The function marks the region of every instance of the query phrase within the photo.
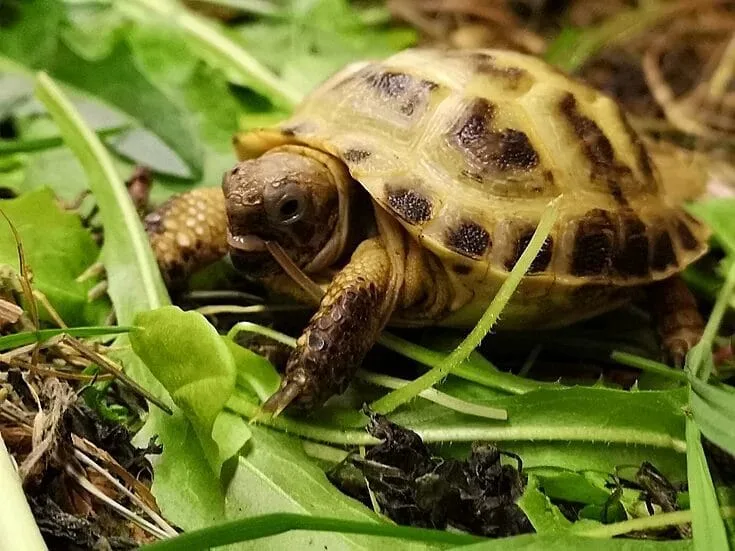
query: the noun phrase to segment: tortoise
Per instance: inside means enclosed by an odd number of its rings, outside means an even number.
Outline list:
[[[174,197],[146,218],[146,227],[163,272],[171,282],[228,253],[233,265],[276,291],[320,304],[289,358],[281,388],[264,406],[277,413],[287,406],[310,411],[344,388],[385,325],[470,327],[479,319],[528,243],[549,200],[560,196],[560,216],[502,315],[499,329],[557,328],[613,310],[643,290],[651,291],[661,308],[664,346],[679,363],[702,331],[702,320],[678,273],[706,253],[709,230],[682,208],[683,198],[701,188],[690,165],[672,169],[672,155],[665,158],[667,181],[662,180],[654,146],[646,144],[631,126],[623,110],[613,99],[531,56],[509,51],[410,49],[381,61],[350,64],[313,91],[287,120],[274,127],[238,134],[233,139],[240,162],[223,176],[222,188],[199,189]],[[314,296],[313,284],[324,297]]]

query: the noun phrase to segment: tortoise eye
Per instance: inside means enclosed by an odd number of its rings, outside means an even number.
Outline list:
[[[266,208],[268,216],[275,222],[282,225],[290,225],[302,219],[306,213],[308,203],[306,195],[302,188],[297,185],[288,185],[283,189],[282,193],[277,196],[274,201],[267,201]]]

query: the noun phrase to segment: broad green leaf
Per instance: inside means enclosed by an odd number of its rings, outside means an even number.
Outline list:
[[[308,91],[349,62],[382,58],[415,44],[417,37],[414,30],[407,28],[395,28],[387,29],[370,26],[364,23],[357,10],[344,0],[318,0],[311,2],[291,2],[291,9],[288,18],[256,21],[239,27],[238,31],[242,42],[251,53],[271,68],[278,71],[287,82],[297,89]]]
[[[42,189],[15,199],[0,201],[0,207],[13,223],[20,235],[27,263],[33,272],[33,286],[45,295],[67,325],[95,325],[103,322],[110,309],[109,301],[105,298],[89,301],[87,293],[98,282],[93,279],[82,282],[75,281],[86,270],[98,260],[100,251],[89,232],[82,224],[78,216],[62,210],[51,190]],[[0,264],[9,265],[17,274],[19,270],[17,245],[7,223],[3,220],[0,224]]]
[[[539,488],[539,480],[532,474],[530,474],[523,494],[517,503],[526,515],[537,533],[544,534],[567,531],[572,523],[566,519],[557,506],[553,505],[549,499]]]
[[[45,70],[57,79],[97,98],[125,113],[144,127],[150,130],[168,144],[187,165],[195,178],[202,174],[202,147],[196,135],[186,112],[168,97],[138,69],[136,62],[124,41],[119,40],[105,58],[87,59],[68,47],[59,37],[61,31],[62,3],[54,0],[34,0],[22,3],[22,12],[19,18],[8,26],[0,26],[0,65],[4,59],[13,68],[30,73],[36,69]],[[35,35],[36,30],[42,33],[42,37]]]
[[[58,39],[64,13],[62,3],[57,0],[25,0],[21,2],[13,2],[11,7],[4,8],[15,10],[14,16],[7,22],[0,23],[0,68],[3,64],[2,57],[32,70],[45,68],[52,59],[58,45]]]
[[[234,390],[236,377],[235,362],[225,342],[201,314],[194,312],[184,312],[173,305],[138,314],[135,320],[137,329],[129,335],[133,350],[168,391],[176,405],[182,409],[194,428],[213,471],[219,473],[223,464],[239,450],[250,437],[250,431],[241,419],[222,411],[225,404]]]
[[[306,456],[298,439],[256,425],[252,427],[253,438],[240,458],[238,467],[228,487],[227,496],[227,508],[228,518],[234,518],[280,512],[295,512],[347,520],[381,521],[374,513],[361,504],[344,495],[329,482],[323,472]],[[288,549],[305,549],[316,543],[313,535],[307,532],[295,531],[274,537],[242,544],[237,549],[277,550]],[[321,534],[318,540],[321,549],[325,546],[331,549],[373,549],[392,544],[391,540],[364,536],[333,534]],[[400,548],[412,550],[427,549],[427,546],[417,543],[401,542]]]
[[[190,169],[192,178],[197,179],[202,175],[203,149],[189,116],[183,108],[168,97],[139,70],[128,45],[121,40],[106,58],[98,60],[87,60],[78,56],[64,44],[60,45],[50,72],[55,78],[86,92],[127,114],[143,127],[148,129],[171,147]],[[119,88],[121,82],[125,82],[125,90],[122,94]]]
[[[708,467],[701,441],[701,435],[694,420],[688,418],[686,426],[688,486],[692,516],[692,526],[694,546],[695,551],[726,550],[730,548],[723,520],[720,513],[718,500]]]
[[[412,428],[431,442],[448,441],[456,442],[478,439],[496,442],[502,448],[519,453],[528,465],[565,467],[576,470],[592,470],[614,472],[615,467],[624,464],[639,464],[656,456],[654,462],[666,475],[681,476],[685,449],[683,408],[688,394],[684,388],[667,391],[644,391],[632,392],[600,388],[573,387],[554,390],[543,389],[516,396],[496,397],[480,403],[508,410],[508,422],[500,423],[461,415],[426,402],[414,402],[411,407],[396,411],[391,417],[394,422]],[[538,460],[531,461],[525,454],[525,449],[533,449]],[[584,462],[587,452],[593,453],[594,461]],[[576,455],[573,468],[566,463]]]
[[[169,25],[181,32],[188,42],[193,44],[203,59],[224,71],[233,82],[249,86],[285,108],[291,108],[303,98],[302,93],[281,80],[266,68],[228,36],[227,32],[213,22],[205,19],[185,9],[175,0],[118,0],[114,7],[139,24],[153,23],[159,26]]]

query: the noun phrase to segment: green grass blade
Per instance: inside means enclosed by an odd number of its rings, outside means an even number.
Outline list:
[[[716,336],[725,314],[727,311],[729,302],[735,290],[735,262],[733,262],[730,267],[724,284],[718,296],[707,323],[701,340],[689,353],[687,359],[687,367],[694,377],[698,377],[704,380],[709,378],[708,370],[702,368],[705,358],[705,353],[711,351]]]
[[[43,342],[55,336],[64,334],[74,337],[84,338],[113,335],[117,335],[130,332],[135,328],[131,326],[91,326],[87,327],[59,328],[23,332],[7,335],[0,337],[0,351],[5,351],[37,342]]]
[[[459,365],[452,371],[452,375],[494,389],[503,391],[512,394],[521,394],[542,388],[559,388],[560,384],[540,382],[518,376],[514,374],[501,371],[484,358],[481,366],[479,360],[470,355],[469,359]],[[422,346],[386,332],[381,335],[378,342],[383,346],[397,353],[431,368],[438,368],[446,362],[448,355]]]
[[[32,139],[20,140],[0,140],[0,156],[18,153],[24,153],[47,150],[61,146],[64,142],[62,136],[55,136],[53,137]],[[109,128],[96,130],[97,135],[101,138],[115,135],[130,129],[130,125],[122,125]]]
[[[668,378],[676,379],[686,383],[689,379],[686,373],[675,369],[659,362],[654,361],[644,357],[622,351],[616,350],[611,353],[610,358],[614,361],[621,364],[639,369],[642,371],[650,372]]]
[[[730,548],[724,523],[721,515],[716,493],[708,468],[702,445],[700,432],[693,419],[688,418],[686,422],[687,462],[687,474],[692,516],[692,524],[694,547],[696,551],[726,550]]]
[[[221,524],[214,527],[191,531],[170,539],[143,546],[141,551],[191,551],[209,548],[281,534],[293,530],[307,530],[369,535],[396,538],[408,541],[414,541],[438,544],[463,545],[484,541],[481,537],[438,530],[400,526],[388,523],[381,523],[354,521],[288,513],[276,513],[251,517]]]
[[[103,253],[103,262],[107,270],[109,286],[108,293],[112,299],[119,324],[131,324],[136,313],[144,309],[153,309],[168,304],[170,300],[141,222],[126,188],[115,168],[112,160],[99,138],[85,123],[79,113],[56,83],[46,73],[40,73],[36,79],[36,93],[55,121],[66,144],[78,158],[86,173],[103,221],[105,230],[105,243]]]
[[[174,25],[186,35],[193,47],[193,51],[201,50],[210,54],[227,73],[248,84],[286,108],[292,108],[302,100],[302,94],[295,90],[265,67],[254,57],[226,35],[213,23],[187,10],[173,0],[118,0],[115,6],[128,16],[145,24],[152,16]]]
[[[442,365],[431,370],[407,385],[388,394],[372,403],[371,407],[375,412],[385,414],[410,401],[423,391],[437,383],[449,374],[459,365],[466,360],[494,325],[523,277],[543,245],[559,213],[559,198],[555,198],[545,210],[531,239],[521,256],[478,323],[460,345],[450,354]]]
[[[418,395],[427,400],[457,412],[478,417],[497,420],[507,420],[507,410],[500,408],[495,408],[469,402],[450,395],[432,388],[428,388]],[[362,380],[375,385],[393,389],[398,389],[410,383],[403,379],[362,370],[358,370],[356,377]]]

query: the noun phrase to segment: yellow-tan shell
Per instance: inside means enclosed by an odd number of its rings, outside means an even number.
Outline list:
[[[319,147],[343,160],[350,172],[384,208],[396,215],[406,229],[446,264],[456,281],[473,295],[463,303],[481,306],[513,267],[535,229],[544,208],[552,198],[562,195],[560,216],[521,288],[539,316],[546,307],[540,297],[564,303],[580,288],[610,289],[640,285],[672,276],[706,252],[708,230],[664,193],[656,167],[617,103],[610,98],[560,72],[537,58],[509,51],[491,50],[455,51],[407,50],[380,62],[349,65],[309,95],[272,138],[276,142],[300,142]],[[535,316],[521,311],[531,307],[516,300],[519,319]],[[270,145],[265,133],[261,149]],[[593,291],[591,302],[601,302]]]

